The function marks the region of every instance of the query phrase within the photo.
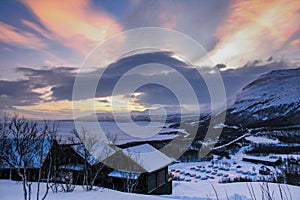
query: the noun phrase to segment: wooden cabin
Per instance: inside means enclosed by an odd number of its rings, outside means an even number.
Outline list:
[[[84,176],[88,176],[88,179],[92,179],[95,177],[94,185],[106,186],[106,181],[107,175],[111,170],[109,167],[105,166],[104,161],[113,155],[120,150],[120,149],[112,145],[109,145],[103,142],[97,142],[88,150],[84,144],[78,144],[70,145],[71,148],[67,151],[71,152],[72,157],[68,161],[59,166],[59,168],[62,174],[71,173],[75,184],[83,184]]]
[[[259,169],[259,173],[263,175],[267,175],[270,174],[271,170],[267,167],[265,166],[261,166]]]
[[[45,177],[49,169],[49,159],[50,152],[54,142],[49,140],[40,139],[18,138],[9,138],[5,139],[1,139],[0,142],[1,147],[0,150],[0,178],[4,179],[21,180],[21,178],[18,174],[18,170],[22,174],[26,168],[27,179],[31,181],[37,181],[40,173],[41,173],[41,178]]]
[[[26,168],[29,181],[38,181],[41,172],[40,181],[46,180],[48,176],[48,172],[51,171],[51,181],[63,182],[65,177],[70,177],[70,184],[82,185],[87,175],[91,178],[95,177],[94,185],[102,186],[122,191],[149,194],[172,194],[172,180],[168,173],[168,166],[174,161],[149,144],[145,144],[121,149],[115,146],[100,142],[93,145],[90,149],[86,149],[85,145],[80,143],[72,144],[60,144],[55,140],[25,139],[4,139],[0,141],[0,151],[1,155],[0,160],[0,178],[4,179],[21,180],[21,177],[18,175],[17,170]],[[21,149],[16,148],[21,144],[25,147]],[[23,157],[20,155],[22,150]]]
[[[139,193],[148,194],[172,194],[172,180],[168,172],[168,166],[174,161],[168,157],[152,146],[148,144],[141,145],[130,147],[122,150],[121,152],[124,156],[118,160],[121,164],[119,168],[114,170],[108,174],[109,180],[112,188],[118,190],[122,191]]]
[[[255,163],[260,163],[266,165],[272,166],[276,166],[282,164],[282,160],[279,158],[265,157],[249,156],[245,156],[241,159],[244,161]]]

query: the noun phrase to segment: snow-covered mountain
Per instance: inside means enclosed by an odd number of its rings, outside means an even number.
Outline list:
[[[131,120],[136,121],[159,121],[159,122],[163,121],[172,122],[176,122],[180,121],[181,117],[189,116],[192,114],[183,113],[185,114],[179,114],[181,113],[180,108],[166,107],[167,108],[147,109],[143,111],[132,111],[129,113],[131,114],[119,112],[121,113],[116,113],[114,118],[114,114],[110,112],[106,112],[96,113],[97,120],[100,121],[115,121],[115,117],[116,117],[118,121],[127,122]],[[80,118],[77,120],[84,121],[94,121],[94,117],[92,115],[88,115]]]
[[[227,112],[227,124],[234,125],[240,125],[252,127],[273,126],[300,125],[300,68],[294,69],[276,70],[266,74],[262,75],[257,79],[243,88],[232,107]]]

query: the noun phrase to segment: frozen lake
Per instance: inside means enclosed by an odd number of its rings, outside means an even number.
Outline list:
[[[132,124],[133,123],[123,122],[118,125],[114,122],[80,122],[77,126],[77,131],[82,131],[82,127],[89,132],[96,134],[101,134],[102,131],[107,137],[111,137],[116,138],[115,143],[120,145],[121,144],[125,144],[131,142],[147,141],[164,140],[173,139],[177,134],[163,134],[168,133],[175,131],[181,131],[180,129],[168,128],[171,124],[171,123],[152,122],[150,126],[147,121],[139,121]],[[58,135],[62,143],[68,143],[74,140],[74,136],[72,132],[75,128],[75,123],[72,121],[60,121],[58,127]],[[140,130],[143,131],[136,132]]]

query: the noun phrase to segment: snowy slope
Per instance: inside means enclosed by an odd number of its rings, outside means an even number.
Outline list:
[[[255,199],[263,199],[261,187],[265,187],[264,183],[239,183],[223,184],[203,182],[202,183],[182,182],[173,182],[173,195],[164,195],[160,196],[135,194],[124,193],[107,189],[102,189],[95,191],[86,192],[82,190],[82,187],[78,186],[73,193],[65,193],[61,192],[57,193],[53,193],[50,191],[47,197],[48,200],[61,200],[59,199],[68,200],[90,199],[129,200],[149,200],[170,199],[193,200],[205,200],[209,199],[213,200],[217,199],[224,200],[251,200],[251,196],[248,187],[253,188]],[[1,200],[15,200],[22,199],[22,187],[21,183],[1,180],[0,183],[0,188]],[[285,199],[291,199],[295,200],[299,199],[300,195],[299,187],[288,185],[280,185]],[[274,200],[282,199],[280,195],[279,184],[270,184],[267,185]],[[34,183],[33,188],[33,194],[35,195],[36,185]],[[44,190],[44,185],[42,185],[42,190]],[[33,198],[36,199],[34,195]]]
[[[116,199],[121,200],[153,200],[164,199],[160,197],[146,195],[130,194],[102,188],[96,191],[87,192],[83,190],[81,186],[77,186],[74,192],[70,193],[66,193],[62,192],[54,193],[50,190],[48,195],[46,199],[49,200],[82,200],[82,199],[86,200],[95,199],[112,200]],[[0,180],[0,200],[22,200],[23,198],[22,184],[16,182]],[[36,199],[36,184],[33,184],[32,189],[32,199]],[[45,185],[41,183],[42,187],[41,197],[44,193],[45,189]]]
[[[227,114],[227,121],[231,124],[239,124],[251,126],[262,126],[266,125],[271,126],[292,125],[296,125],[300,124],[300,118],[298,117],[300,112],[300,68],[295,69],[276,70],[261,76],[256,80],[244,87],[238,96],[234,104]]]

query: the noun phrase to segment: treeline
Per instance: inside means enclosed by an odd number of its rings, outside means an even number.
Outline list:
[[[244,153],[248,154],[263,155],[268,154],[289,154],[293,153],[300,152],[300,144],[254,144],[251,148]]]

